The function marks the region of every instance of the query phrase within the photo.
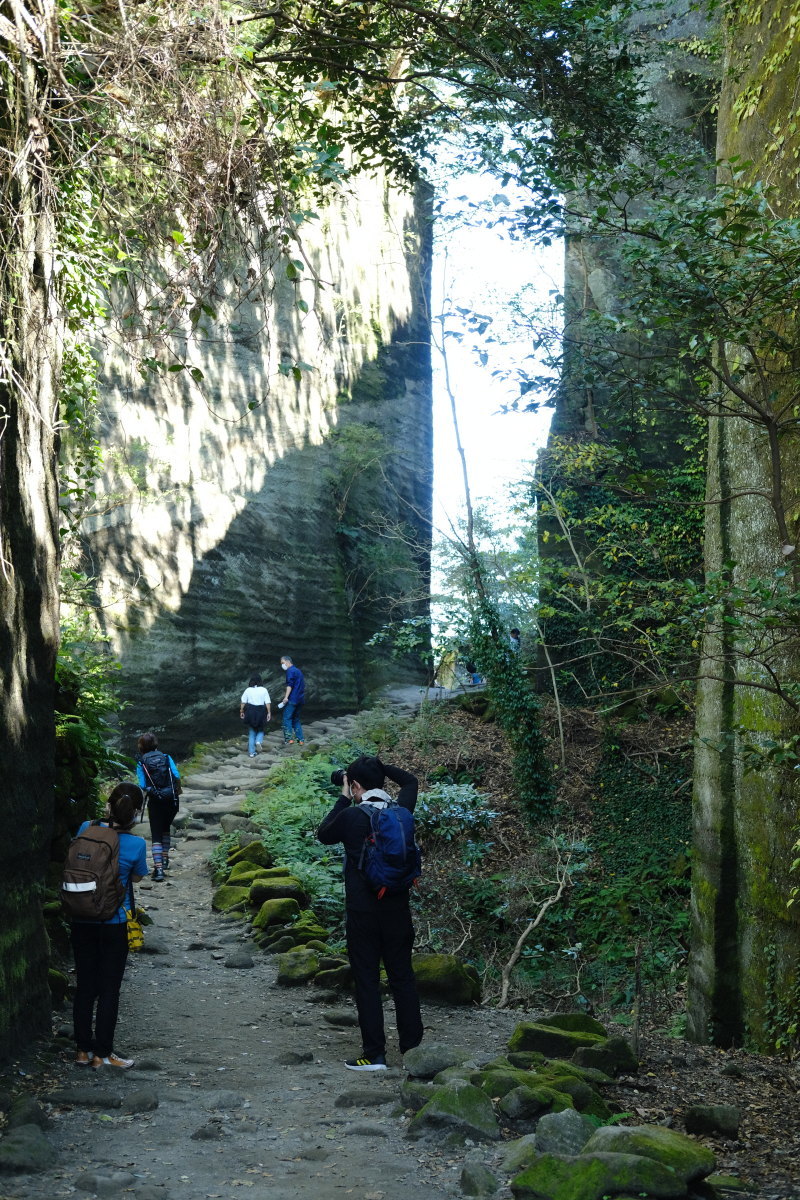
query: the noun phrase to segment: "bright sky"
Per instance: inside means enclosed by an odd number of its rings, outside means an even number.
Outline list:
[[[479,365],[469,336],[461,343],[448,338],[447,351],[474,501],[493,501],[502,513],[509,483],[518,481],[546,439],[551,410],[534,413],[500,413],[500,408],[516,396],[514,385],[492,378],[492,370],[522,364],[531,350],[529,339],[503,327],[509,316],[509,302],[527,284],[534,290],[536,302],[546,303],[550,292],[563,289],[563,249],[561,244],[545,249],[509,239],[502,229],[461,224],[454,228],[439,220],[436,227],[433,288],[434,327],[448,297],[451,304],[493,316],[494,335],[502,338],[502,346],[491,347],[488,366]],[[434,350],[434,517],[437,527],[448,528],[447,517],[456,518],[463,506],[463,486],[441,358]],[[467,207],[460,197],[482,204],[499,191],[496,179],[479,176],[445,181],[437,194],[451,210]]]

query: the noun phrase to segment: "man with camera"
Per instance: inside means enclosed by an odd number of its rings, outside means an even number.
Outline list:
[[[395,1007],[400,1052],[404,1053],[422,1042],[423,1030],[419,1001],[411,961],[414,933],[409,904],[409,886],[377,892],[362,868],[366,843],[372,835],[371,809],[393,804],[390,795],[382,789],[386,778],[401,787],[395,803],[413,813],[417,801],[418,781],[414,775],[372,757],[361,757],[345,770],[333,773],[330,780],[341,788],[341,796],[318,828],[317,837],[325,845],[344,844],[345,860],[344,864],[347,948],[354,979],[357,1009],[362,1041],[362,1056],[344,1063],[348,1069],[360,1071],[386,1070],[383,1010],[380,986],[380,965],[383,960]]]

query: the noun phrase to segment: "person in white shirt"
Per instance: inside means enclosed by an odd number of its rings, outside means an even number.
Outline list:
[[[250,758],[255,758],[257,753],[261,750],[267,723],[271,720],[271,700],[268,690],[263,686],[262,678],[259,674],[255,674],[249,679],[249,684],[242,695],[240,703],[240,718],[245,721],[249,727],[248,749]]]

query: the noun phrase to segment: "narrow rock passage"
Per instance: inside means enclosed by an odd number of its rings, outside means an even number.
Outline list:
[[[43,1199],[74,1194],[134,1196],[139,1200],[236,1196],[260,1200],[353,1197],[369,1200],[407,1200],[413,1193],[430,1197],[460,1192],[458,1182],[465,1151],[441,1152],[404,1140],[405,1119],[398,1095],[402,1075],[390,1000],[386,1008],[390,1071],[368,1076],[346,1072],[342,1060],[361,1047],[351,998],[345,994],[332,1008],[314,999],[314,989],[275,987],[275,960],[253,947],[240,921],[213,914],[207,858],[219,833],[220,814],[237,812],[248,787],[287,753],[272,733],[265,753],[251,761],[240,743],[217,747],[187,780],[181,807],[193,816],[176,846],[166,884],[141,883],[137,893],[155,923],[146,929],[146,952],[129,957],[115,1049],[136,1059],[136,1067],[124,1073],[107,1068],[92,1074],[74,1067],[67,1053],[48,1074],[55,1076],[51,1090],[42,1096],[54,1120],[46,1136],[59,1155],[55,1166],[43,1173],[7,1177],[0,1182],[2,1196]],[[480,1009],[455,1010],[425,1006],[426,1039],[466,1046],[482,1059],[500,1052],[520,1015]],[[348,733],[347,718],[308,727],[309,744]]]

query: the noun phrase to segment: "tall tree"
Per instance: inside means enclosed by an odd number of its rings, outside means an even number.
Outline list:
[[[7,832],[0,855],[0,1042],[0,1054],[9,1050],[21,1036],[39,1032],[48,1027],[47,946],[39,903],[52,815],[54,776],[54,668],[58,637],[58,548],[56,458],[61,317],[54,279],[54,231],[48,133],[51,77],[47,64],[56,61],[56,0],[4,0],[0,7],[0,34],[5,47],[0,59],[0,154],[2,158],[2,198],[0,202],[0,682],[0,772],[3,782],[3,821]]]
[[[785,1042],[796,1016],[800,984],[800,913],[788,906],[800,787],[796,749],[800,723],[797,702],[800,667],[796,622],[771,619],[753,603],[750,620],[740,618],[729,603],[724,618],[706,631],[698,704],[694,832],[693,947],[690,964],[689,1020],[692,1037],[730,1045],[746,1037],[767,1051]],[[717,369],[728,374],[728,387],[710,427],[705,566],[711,575],[727,575],[730,585],[747,593],[760,580],[765,592],[797,594],[800,508],[800,434],[797,417],[798,294],[795,282],[784,285],[781,311],[754,325],[751,336],[717,345]],[[765,217],[797,218],[798,153],[796,82],[800,58],[800,43],[795,35],[796,5],[776,0],[746,3],[728,8],[726,72],[719,113],[718,158],[737,158],[754,180],[774,189],[765,204]],[[775,265],[773,292],[790,257],[788,246]],[[740,297],[743,333],[751,299],[745,286]],[[751,745],[764,753],[756,760],[746,752]],[[759,285],[754,275],[751,284],[757,305]]]

